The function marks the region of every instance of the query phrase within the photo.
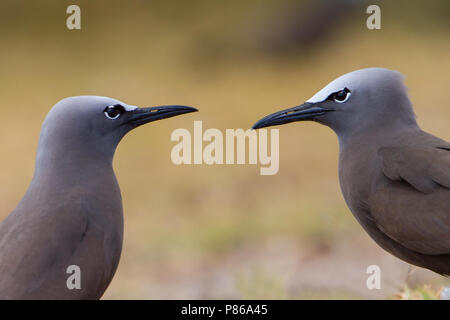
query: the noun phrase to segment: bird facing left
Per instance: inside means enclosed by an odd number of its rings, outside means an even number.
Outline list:
[[[112,166],[113,157],[117,146],[126,133],[143,124],[158,120],[197,111],[194,107],[176,105],[139,108],[108,97],[92,96],[80,96],[63,99],[51,109],[43,123],[40,134],[33,178],[24,196],[17,206],[0,225],[0,299],[99,299],[110,283],[118,266],[122,248],[123,232],[123,214],[120,190]],[[76,267],[80,277],[79,286],[74,288],[68,285],[68,269],[71,265]]]

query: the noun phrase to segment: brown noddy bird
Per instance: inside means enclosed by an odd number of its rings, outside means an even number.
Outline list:
[[[123,217],[121,196],[112,165],[113,158],[117,145],[127,132],[145,123],[195,111],[192,107],[175,105],[144,108],[138,108],[110,98],[95,96],[80,96],[63,99],[52,108],[43,123],[40,135],[33,179],[22,200],[0,225],[0,299],[97,299],[101,297],[112,279],[118,265],[122,247],[123,233]],[[79,275],[78,284],[74,278],[72,285],[67,285],[76,271]]]
[[[339,142],[339,176],[341,189],[346,202],[354,216],[366,231],[381,247],[395,256],[411,264],[429,269],[443,275],[450,275],[450,143],[421,130],[416,121],[414,112],[400,73],[382,68],[368,68],[346,74],[331,82],[304,104],[272,114],[258,121],[253,127],[255,129],[297,121],[312,120],[330,127],[337,134]]]

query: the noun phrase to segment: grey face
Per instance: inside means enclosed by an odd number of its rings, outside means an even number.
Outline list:
[[[197,109],[186,106],[175,105],[144,108],[139,108],[111,98],[95,96],[79,96],[64,99],[57,103],[48,114],[42,126],[40,141],[40,146],[46,150],[50,150],[49,146],[52,150],[59,149],[59,153],[75,152],[80,149],[85,153],[97,150],[112,156],[117,145],[125,134],[131,130],[146,123],[183,114],[197,111]]]
[[[401,74],[391,70],[376,68],[369,68],[356,71],[346,74],[333,81],[321,90],[305,103],[299,106],[283,110],[270,115],[258,121],[253,127],[255,129],[297,121],[309,120],[319,122],[332,128],[338,135],[355,132],[372,126],[386,123],[390,121],[415,121],[413,111],[407,95],[406,89],[403,84]]]

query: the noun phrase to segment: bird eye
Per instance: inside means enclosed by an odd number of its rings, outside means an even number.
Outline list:
[[[351,95],[351,93],[349,89],[345,88],[344,89],[334,93],[331,95],[330,95],[328,99],[339,103],[343,103],[347,101]]]
[[[125,108],[122,106],[118,104],[118,105],[107,106],[104,111],[104,115],[109,119],[110,119],[114,120],[119,118],[121,114],[125,111]]]

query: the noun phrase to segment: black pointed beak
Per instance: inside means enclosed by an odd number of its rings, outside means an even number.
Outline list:
[[[257,129],[272,126],[284,124],[296,121],[316,120],[316,118],[328,112],[335,111],[333,110],[324,108],[315,103],[306,102],[302,105],[280,111],[267,116],[263,118],[257,122],[253,125],[252,129]]]
[[[167,106],[162,106],[143,108],[138,108],[130,112],[131,113],[128,122],[135,126],[139,126],[146,123],[154,121],[172,117],[187,113],[196,112],[199,110],[193,107],[178,105],[169,105]]]

